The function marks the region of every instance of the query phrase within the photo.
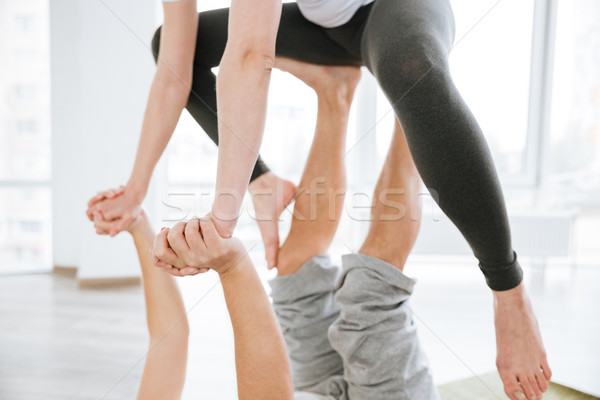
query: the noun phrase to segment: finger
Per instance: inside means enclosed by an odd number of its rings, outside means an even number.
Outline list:
[[[200,229],[207,249],[213,248],[219,245],[220,241],[223,240],[217,231],[215,226],[213,222],[209,217],[206,216],[199,220],[200,225]]]
[[[185,227],[185,238],[190,249],[194,251],[206,252],[206,246],[203,239],[200,228],[200,222],[196,217],[188,221]]]
[[[163,229],[155,238],[153,249],[153,253],[160,261],[178,268],[181,264],[179,259],[176,253],[170,248],[167,236],[169,232],[169,229]]]
[[[164,262],[159,259],[153,254],[152,253],[153,264],[158,267],[166,269],[172,269],[173,267],[173,266]]]
[[[113,229],[110,233],[112,238],[113,237],[115,236],[119,233],[127,229],[128,226],[132,223],[133,219],[130,215],[126,214],[122,218],[118,219],[114,222],[113,223]]]
[[[183,276],[191,276],[199,274],[201,271],[201,269],[197,268],[189,267],[188,267],[181,269],[180,272]],[[207,268],[202,268],[205,269]]]
[[[175,268],[169,269],[163,268],[164,271],[169,274],[176,277],[183,277],[186,275],[182,275],[179,269]]]
[[[184,231],[186,226],[186,222],[180,222],[173,226],[168,234],[167,238],[170,246],[173,250],[180,258],[183,257],[189,253],[190,249],[186,240]]]
[[[94,196],[88,201],[87,205],[86,216],[87,214],[89,220],[93,222],[93,217],[94,207],[97,203],[104,199],[104,197],[99,193]]]
[[[545,360],[541,363],[541,367],[544,375],[548,382],[549,381],[550,381],[552,376],[552,372],[548,362],[547,359],[543,359]]]
[[[99,235],[108,235],[108,232],[104,230],[96,228],[96,233]]]
[[[233,231],[234,226],[235,228],[235,223],[231,227],[231,220],[226,219],[222,219],[218,217],[212,212],[208,214],[203,218],[209,218],[214,226],[219,236],[223,238],[228,238],[232,237]],[[218,225],[221,228],[217,228]]]
[[[87,204],[88,206],[88,208],[90,208],[94,205],[100,201],[104,198],[101,192],[99,192],[91,198],[90,199]]]
[[[547,391],[548,387],[548,382],[545,377],[542,371],[541,370],[537,372],[535,376],[537,385],[541,392],[543,393]]]
[[[94,226],[98,229],[105,231],[109,234],[113,228],[113,223],[108,221],[104,220],[99,213],[95,212],[93,218]]]
[[[536,396],[534,391],[531,385],[528,377],[524,375],[518,375],[518,379],[523,392],[524,392],[527,399],[530,400],[536,400]]]
[[[108,192],[109,192],[109,195],[107,195],[107,198],[114,198],[119,196],[123,194],[124,192],[124,186],[122,185],[117,188],[110,189]]]

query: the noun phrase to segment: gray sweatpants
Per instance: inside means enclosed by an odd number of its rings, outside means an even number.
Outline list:
[[[343,270],[331,265],[328,255],[320,255],[311,259],[295,274],[278,277],[271,281],[273,305],[285,338],[294,382],[294,389],[299,392],[296,399],[374,400],[438,400],[426,357],[420,346],[408,302],[415,282],[393,266],[370,256],[352,254],[343,256]]]

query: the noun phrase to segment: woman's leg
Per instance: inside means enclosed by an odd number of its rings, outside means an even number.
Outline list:
[[[502,192],[492,159],[481,129],[455,87],[450,74],[447,58],[451,48],[454,34],[453,16],[448,0],[378,0],[373,6],[362,39],[363,57],[395,110],[405,132],[412,156],[427,187],[435,193],[441,208],[460,230],[471,246],[492,289],[497,290],[511,289],[521,282],[521,272],[512,249],[510,231]]]
[[[138,399],[180,399],[185,378],[187,360],[189,328],[185,308],[178,288],[174,278],[153,265],[150,249],[153,243],[155,235],[143,210],[141,216],[127,229],[133,238],[141,265],[148,326],[150,338],[149,350],[144,369]]]
[[[377,0],[373,5],[365,27],[361,45],[365,63],[374,74],[395,111],[405,131],[410,150],[421,176],[442,209],[459,229],[470,245],[491,288],[495,291],[496,317],[499,368],[507,393],[513,400],[518,399],[515,392],[525,392],[530,400],[540,395],[549,372],[536,320],[521,284],[522,273],[512,248],[510,230],[503,195],[488,147],[478,124],[458,92],[451,78],[447,58],[452,46],[454,27],[452,12],[448,0]],[[508,296],[518,301],[504,300]]]

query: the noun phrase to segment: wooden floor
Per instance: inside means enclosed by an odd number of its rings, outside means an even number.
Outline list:
[[[105,290],[79,289],[71,278],[48,274],[0,277],[0,400],[134,399],[137,390],[147,345],[143,302],[140,287]],[[477,268],[459,263],[415,263],[407,267],[407,274],[420,278],[412,303],[419,329],[419,333],[429,356],[437,383],[441,384],[494,371],[494,343],[490,295]],[[600,268],[555,266],[544,271],[527,269],[527,278],[557,381],[600,396],[600,290]],[[189,365],[184,399],[235,399],[235,377],[233,367],[232,336],[220,288],[214,275],[180,280],[192,328]],[[270,273],[262,271],[266,280]]]

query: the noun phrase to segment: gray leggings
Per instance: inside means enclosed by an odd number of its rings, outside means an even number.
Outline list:
[[[444,212],[460,230],[478,259],[489,286],[495,290],[506,290],[517,286],[522,281],[522,273],[511,245],[510,230],[503,196],[491,155],[480,128],[452,81],[447,60],[454,38],[454,20],[449,0],[377,0],[361,8],[348,23],[340,27],[327,29],[306,21],[295,3],[284,3],[276,45],[276,54],[311,63],[331,65],[365,65],[373,74],[393,107],[406,135],[410,150],[421,177]],[[218,145],[215,81],[211,68],[219,65],[227,40],[228,8],[200,13],[192,90],[186,109]],[[259,157],[251,179],[269,170]],[[153,39],[153,52],[158,53],[160,28]]]
[[[438,395],[434,386],[426,358],[420,346],[409,303],[409,299],[415,282],[391,265],[370,256],[354,254],[344,256],[342,271],[331,265],[327,256],[323,255],[313,257],[295,274],[276,278],[271,282],[273,305],[284,335],[287,347],[295,391],[312,393],[306,397],[311,399],[364,400],[438,400]]]

